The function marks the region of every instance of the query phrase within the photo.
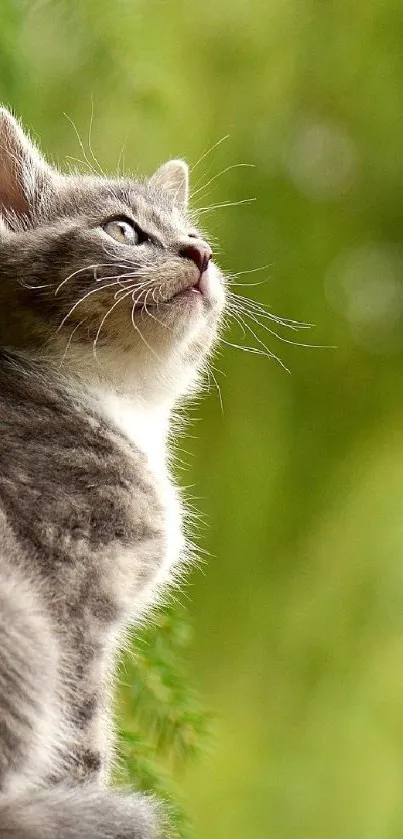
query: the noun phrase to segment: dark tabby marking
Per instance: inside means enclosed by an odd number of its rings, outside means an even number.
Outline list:
[[[163,165],[150,180],[113,180],[62,174],[50,168],[7,110],[0,110],[0,839],[156,839],[170,834],[158,804],[150,798],[111,792],[106,787],[110,762],[109,702],[116,654],[127,627],[156,599],[184,552],[179,499],[166,468],[166,443],[172,410],[183,396],[195,389],[215,338],[224,300],[222,277],[210,260],[211,251],[196,231],[187,212],[187,167],[179,160]]]

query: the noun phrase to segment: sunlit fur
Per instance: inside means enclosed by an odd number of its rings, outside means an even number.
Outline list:
[[[182,249],[202,245],[187,213],[187,166],[179,160],[166,163],[149,180],[117,180],[61,174],[47,164],[10,113],[0,111],[0,503],[0,839],[160,839],[166,833],[157,805],[135,794],[120,795],[105,789],[113,759],[110,706],[115,662],[129,625],[143,617],[178,573],[187,554],[180,497],[169,473],[167,447],[174,409],[188,393],[194,392],[218,333],[225,297],[223,278],[212,263],[203,273]],[[104,224],[112,218],[130,218],[148,238],[142,245],[122,244],[104,231]]]
[[[209,300],[195,294],[187,298],[173,296],[197,281],[199,271],[192,261],[179,256],[180,250],[195,231],[184,209],[178,207],[172,194],[150,181],[106,181],[90,177],[61,176],[50,170],[29,216],[18,217],[6,212],[0,239],[0,342],[51,357],[64,369],[79,374],[85,372],[117,384],[143,398],[171,403],[193,384],[196,372],[201,369],[215,337],[224,299],[222,280],[214,264],[208,269],[212,279],[213,294]],[[102,230],[102,225],[109,217],[131,217],[156,241],[136,246],[120,244]]]

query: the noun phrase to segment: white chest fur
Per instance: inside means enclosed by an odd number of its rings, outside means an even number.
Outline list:
[[[153,581],[153,589],[157,595],[161,587],[170,580],[184,552],[185,542],[182,530],[182,522],[181,505],[178,491],[171,481],[167,466],[166,442],[168,427],[168,414],[160,409],[153,410],[136,405],[133,401],[110,390],[101,389],[97,394],[97,402],[103,413],[133,444],[145,454],[149,468],[155,480],[155,488],[165,513],[166,527],[166,547],[165,556],[161,558],[158,575]]]

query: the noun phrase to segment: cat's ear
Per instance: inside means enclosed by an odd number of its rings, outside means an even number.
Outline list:
[[[181,160],[172,160],[159,167],[150,180],[152,186],[162,189],[170,194],[173,199],[175,205],[180,209],[184,209],[188,206],[189,190],[189,170],[187,164]]]
[[[0,108],[0,214],[30,217],[34,214],[44,190],[52,183],[52,171],[34,144],[24,132],[19,123],[6,108]]]

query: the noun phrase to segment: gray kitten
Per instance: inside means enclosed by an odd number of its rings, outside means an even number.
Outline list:
[[[224,303],[223,280],[211,260],[211,250],[194,228],[187,213],[188,175],[185,163],[171,160],[146,181],[63,175],[48,165],[8,111],[0,110],[0,746],[0,839],[152,839],[166,834],[157,804],[141,796],[107,790],[111,753],[108,718],[114,662],[128,627],[154,602],[184,553],[180,503],[166,467],[166,448],[172,410],[181,398],[195,389],[216,335]]]

